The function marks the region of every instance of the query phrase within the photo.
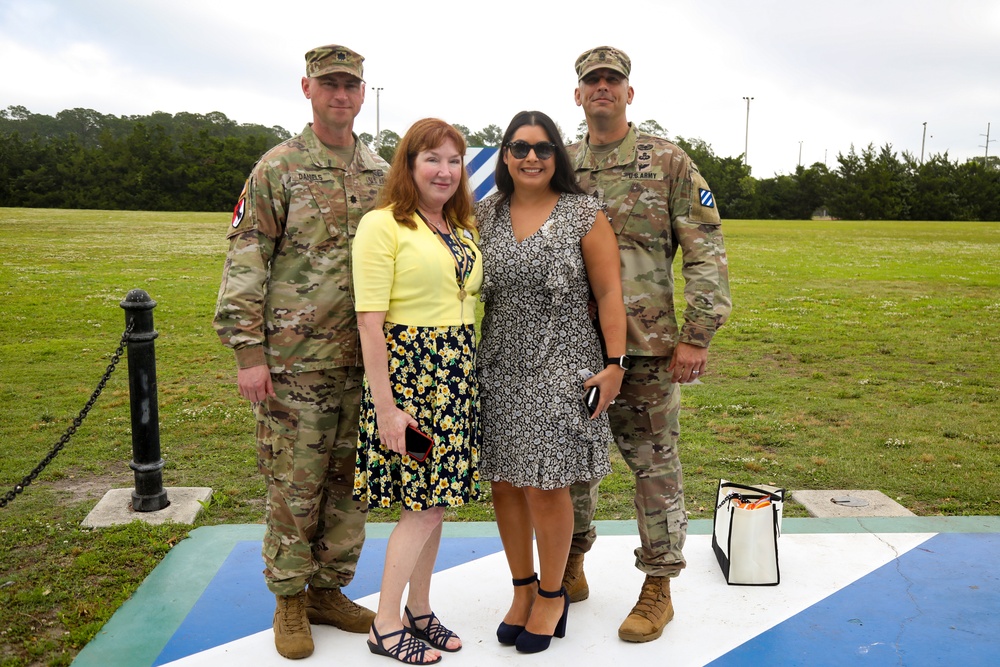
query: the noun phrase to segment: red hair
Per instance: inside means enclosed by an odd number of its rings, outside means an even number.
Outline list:
[[[417,227],[412,217],[417,208],[419,196],[413,177],[413,168],[416,156],[423,151],[435,149],[450,139],[462,157],[462,165],[459,187],[443,208],[443,215],[457,227],[467,229],[473,228],[471,193],[464,161],[466,142],[461,133],[443,120],[427,117],[414,123],[400,142],[395,153],[387,180],[381,192],[379,207],[392,207],[395,220],[400,224],[412,228]]]

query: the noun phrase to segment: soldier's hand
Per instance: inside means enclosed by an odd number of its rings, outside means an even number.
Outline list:
[[[260,365],[238,370],[238,385],[240,396],[254,403],[262,401],[268,396],[275,396],[268,365]]]
[[[677,343],[668,371],[672,371],[672,381],[682,383],[691,382],[705,373],[707,365],[708,348],[700,347],[685,343]]]

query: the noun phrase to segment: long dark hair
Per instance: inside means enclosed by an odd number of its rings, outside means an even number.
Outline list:
[[[548,136],[548,140],[556,146],[554,155],[555,171],[549,185],[555,192],[581,194],[585,191],[578,185],[572,165],[559,131],[550,117],[539,111],[523,111],[516,114],[510,122],[503,136],[501,147],[501,157],[497,161],[495,173],[495,183],[501,196],[497,203],[498,209],[504,202],[509,200],[514,190],[514,183],[507,166],[502,158],[504,151],[508,151],[507,145],[516,131],[521,127],[527,125],[541,127]]]

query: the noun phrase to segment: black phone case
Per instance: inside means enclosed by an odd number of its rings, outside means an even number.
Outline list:
[[[588,389],[584,397],[583,401],[588,417],[593,415],[598,406],[600,398],[599,397],[599,388],[595,386]]]
[[[407,427],[405,434],[405,442],[407,454],[412,458],[418,461],[422,461],[427,457],[433,444],[431,438],[413,427]]]

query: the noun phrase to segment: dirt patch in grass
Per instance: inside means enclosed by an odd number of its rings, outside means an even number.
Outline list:
[[[117,473],[113,474],[79,476],[75,475],[67,475],[59,479],[47,483],[47,485],[58,493],[61,499],[68,503],[76,503],[94,500],[99,500],[110,490],[114,488],[131,488],[134,484],[134,480],[131,475]]]

